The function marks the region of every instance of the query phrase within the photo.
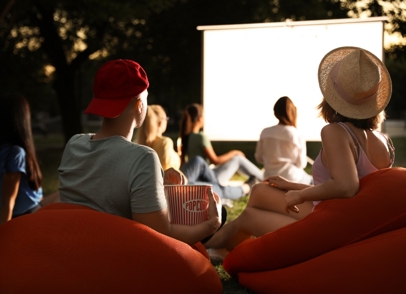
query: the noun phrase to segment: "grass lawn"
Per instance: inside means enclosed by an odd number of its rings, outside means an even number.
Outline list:
[[[45,196],[57,191],[59,183],[57,172],[63,149],[63,138],[59,135],[51,135],[47,137],[36,137],[35,141],[37,152],[44,178],[43,188]],[[212,142],[214,148],[219,155],[229,150],[236,149],[243,151],[250,160],[255,163],[254,155],[256,142]],[[220,264],[213,264],[217,271],[222,282],[224,289],[223,293],[231,293],[235,294],[244,293],[253,293],[239,286],[236,280],[231,278],[224,270]],[[395,147],[396,156],[394,166],[399,167],[406,167],[406,138],[393,138],[393,142]],[[248,195],[234,202],[234,208],[226,208],[228,213],[228,221],[235,219],[245,207],[248,200]],[[307,142],[308,156],[315,159],[321,147],[321,142]],[[306,170],[311,174],[311,167],[309,164]]]

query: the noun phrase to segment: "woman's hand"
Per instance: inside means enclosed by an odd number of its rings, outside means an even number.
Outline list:
[[[183,173],[173,168],[170,168],[164,171],[164,184],[167,185],[183,185],[187,184],[187,179]]]
[[[297,213],[299,212],[299,208],[295,205],[297,205],[305,202],[301,199],[300,194],[301,191],[299,190],[290,190],[285,194],[285,198],[286,204],[285,210],[288,214],[291,211]]]
[[[221,223],[221,217],[222,219],[221,212],[221,207],[220,200],[219,196],[212,191],[212,189],[210,189],[209,194],[209,198],[208,217],[208,221],[212,223],[213,229],[213,234],[220,227]]]
[[[279,189],[287,191],[293,189],[293,185],[294,183],[289,181],[286,179],[280,176],[272,176],[267,178],[262,182],[268,183],[268,185],[275,187]]]

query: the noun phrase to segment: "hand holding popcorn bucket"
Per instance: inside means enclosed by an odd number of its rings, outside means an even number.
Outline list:
[[[208,219],[209,195],[212,189],[212,185],[207,184],[207,185],[164,185],[166,199],[167,199],[169,215],[171,224],[195,225],[205,221]],[[221,219],[221,202],[219,197],[214,193],[217,209]]]

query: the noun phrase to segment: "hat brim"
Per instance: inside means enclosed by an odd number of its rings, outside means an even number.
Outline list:
[[[356,47],[341,47],[333,50],[326,54],[320,63],[318,73],[319,86],[326,102],[336,111],[340,114],[349,118],[360,119],[365,119],[373,117],[377,115],[385,109],[390,100],[392,92],[392,85],[389,73],[380,59],[370,52],[364,49]],[[355,50],[363,50],[374,63],[380,68],[381,76],[381,81],[376,96],[376,98],[361,105],[354,105],[347,102],[335,91],[333,87],[328,86],[331,82],[330,73],[335,64],[336,64]]]
[[[130,102],[134,97],[124,98],[114,100],[98,98],[94,97],[84,112],[86,114],[94,114],[102,117],[109,118],[115,118],[119,116],[124,110]]]

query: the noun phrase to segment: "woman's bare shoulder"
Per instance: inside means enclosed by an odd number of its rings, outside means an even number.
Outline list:
[[[324,136],[334,135],[345,134],[346,132],[344,128],[338,124],[334,123],[330,123],[332,124],[328,124],[322,128],[321,133],[322,138]]]

